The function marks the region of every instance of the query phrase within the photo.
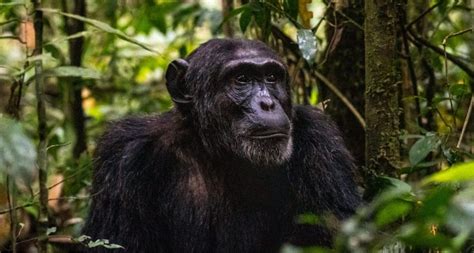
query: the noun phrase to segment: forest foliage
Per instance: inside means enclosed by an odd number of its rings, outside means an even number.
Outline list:
[[[286,244],[282,252],[353,252],[429,250],[433,252],[470,252],[474,247],[474,118],[473,112],[474,62],[474,0],[374,1],[382,7],[371,14],[370,1],[354,0],[277,0],[169,1],[149,0],[53,1],[1,0],[0,5],[0,250],[24,250],[39,245],[41,252],[63,252],[70,244],[81,243],[93,247],[120,248],[105,238],[92,240],[80,232],[88,209],[92,170],[92,159],[96,143],[108,122],[133,114],[157,113],[170,110],[172,103],[166,91],[164,71],[171,60],[185,56],[202,43],[213,37],[235,37],[261,40],[276,50],[287,63],[292,80],[293,102],[321,107],[335,120],[358,164],[357,177],[366,202],[353,217],[341,224],[333,249],[314,247],[302,249]],[[310,224],[329,222],[316,214],[302,214],[297,221]],[[394,52],[371,50],[370,46],[385,46]],[[388,23],[377,30],[377,24],[374,15]],[[378,128],[387,121],[391,122],[385,129]]]

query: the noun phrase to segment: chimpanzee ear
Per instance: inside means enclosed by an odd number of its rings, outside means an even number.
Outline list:
[[[185,75],[189,65],[187,61],[183,59],[176,59],[170,63],[166,72],[166,85],[169,93],[173,101],[178,104],[184,104],[192,102],[192,96],[190,96],[185,84]]]

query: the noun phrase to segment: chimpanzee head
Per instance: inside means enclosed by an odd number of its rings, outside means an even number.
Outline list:
[[[193,126],[210,155],[233,155],[246,159],[255,164],[264,166],[281,164],[290,157],[292,149],[291,125],[292,113],[292,107],[290,95],[289,80],[286,66],[276,54],[264,44],[260,42],[244,40],[214,39],[202,45],[186,58],[173,61],[169,66],[166,75],[168,90],[179,111]]]

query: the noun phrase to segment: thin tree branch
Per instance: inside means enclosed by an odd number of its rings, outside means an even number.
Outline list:
[[[472,32],[473,30],[473,28],[469,28],[461,31],[455,32],[453,32],[449,34],[443,39],[442,44],[445,45],[447,44],[448,39],[450,39],[452,37],[458,36],[468,32]]]
[[[410,29],[414,24],[418,22],[429,13],[434,9],[440,5],[442,3],[440,2],[437,3],[421,13],[419,16],[405,26],[405,29]]]
[[[364,130],[365,128],[366,130],[366,123],[363,117],[362,116],[352,104],[333,83],[330,82],[326,77],[316,70],[314,70],[314,75],[319,79],[344,103],[353,114],[356,118]]]
[[[0,210],[0,215],[8,213],[14,210],[18,210],[23,208],[28,207],[33,205],[33,203],[26,203],[28,204],[24,204],[19,206],[13,206],[6,209],[4,209]]]
[[[37,162],[39,170],[39,184],[40,194],[39,201],[40,209],[38,221],[39,225],[38,230],[38,251],[41,253],[47,253],[47,246],[48,238],[47,231],[49,222],[48,207],[48,197],[47,178],[48,174],[47,139],[46,111],[44,94],[43,71],[42,58],[38,58],[34,61],[35,71],[35,86],[37,102],[38,130],[39,139],[38,152],[38,160]],[[32,0],[34,8],[35,48],[32,55],[37,56],[42,55],[43,37],[43,12],[40,10],[41,6],[41,0]]]
[[[474,94],[471,98],[467,113],[465,118],[462,130],[457,144],[456,147],[459,148],[462,142],[462,140],[464,136],[465,132],[469,122],[472,111],[472,108],[474,104]]]
[[[336,12],[342,16],[347,19],[348,22],[352,24],[356,27],[362,31],[364,31],[364,28],[354,20],[341,11],[340,10],[336,10]]]
[[[413,62],[410,54],[410,50],[408,41],[407,36],[407,32],[402,23],[400,23],[400,24],[402,31],[402,37],[404,53],[406,54],[407,58],[406,58],[410,76],[412,87],[412,91],[415,98],[415,105],[417,116],[418,125],[419,124],[421,124],[421,111],[419,98],[418,91],[417,79]]]
[[[445,54],[443,49],[433,44],[427,40],[419,36],[410,28],[411,29],[408,29],[409,34],[419,43],[429,48],[438,54],[442,56],[444,56]],[[472,78],[474,78],[474,69],[473,69],[467,64],[454,55],[446,52],[446,58],[449,60],[464,71]]]

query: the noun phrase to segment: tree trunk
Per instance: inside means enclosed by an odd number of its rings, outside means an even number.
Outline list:
[[[363,0],[356,0],[346,5],[338,4],[335,2],[331,4],[331,10],[335,15],[328,15],[328,20],[333,24],[338,24],[338,27],[327,26],[326,33],[328,39],[332,41],[326,50],[326,54],[328,55],[326,67],[324,72],[329,81],[336,85],[339,90],[347,97],[358,111],[363,114],[364,108],[364,32],[353,24],[348,22],[346,18],[335,10],[341,11],[357,23],[362,25],[363,21]],[[330,102],[326,110],[335,121],[341,130],[346,143],[349,149],[355,158],[358,165],[364,165],[365,157],[365,133],[363,128],[357,121],[354,115],[341,100],[322,84],[321,91],[323,99],[330,99]]]
[[[37,163],[39,171],[39,204],[40,208],[38,220],[38,252],[43,253],[47,253],[47,246],[48,238],[47,231],[49,223],[48,206],[48,192],[47,181],[48,171],[47,167],[48,163],[47,148],[47,123],[44,93],[43,70],[42,60],[39,58],[34,61],[35,71],[35,87],[37,102],[38,132],[39,138]],[[42,54],[43,40],[43,14],[41,10],[41,0],[33,0],[32,3],[33,3],[35,12],[34,17],[35,43],[35,48],[33,52],[33,56],[39,56]]]
[[[222,16],[224,20],[228,15],[233,8],[233,0],[222,0]],[[232,38],[234,35],[234,30],[232,26],[232,22],[228,21],[223,23],[223,32],[226,37]]]
[[[378,174],[395,176],[396,172],[395,169],[399,163],[400,157],[399,128],[399,63],[397,57],[397,6],[402,4],[402,1],[386,0],[367,0],[365,3],[365,11],[366,15],[365,26],[365,44],[366,102],[365,111],[367,127],[366,130],[366,165],[368,170]]]
[[[73,150],[73,157],[78,158],[87,148],[87,135],[85,125],[85,116],[82,104],[82,91],[83,85],[81,79],[76,79],[71,82],[70,96],[71,100],[70,109],[76,138]],[[69,40],[69,56],[71,65],[79,67],[82,65],[82,59],[84,48],[84,37],[79,37],[74,39]],[[84,22],[76,19],[72,19],[65,17],[65,26],[67,35],[72,35],[81,32],[85,30]],[[85,0],[74,0],[74,4],[72,14],[86,17],[86,5]],[[69,12],[66,5],[66,1],[63,1],[63,8],[65,12]]]

